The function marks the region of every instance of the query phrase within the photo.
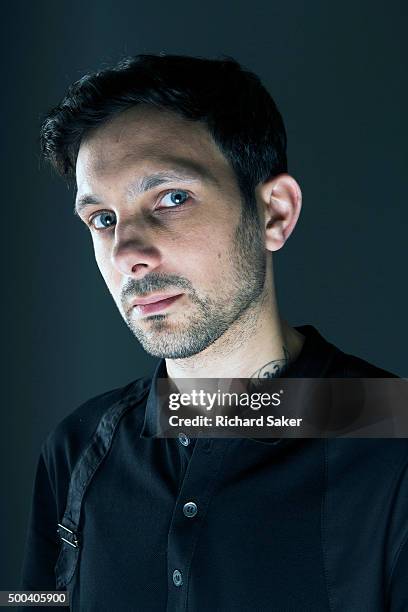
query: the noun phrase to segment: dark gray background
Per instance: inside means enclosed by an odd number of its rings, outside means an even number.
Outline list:
[[[406,354],[407,339],[407,227],[405,154],[407,94],[404,42],[407,25],[401,2],[356,2],[298,1],[237,4],[233,2],[116,2],[103,0],[60,2],[44,1],[11,3],[2,18],[4,30],[1,35],[2,231],[3,322],[5,342],[1,432],[1,589],[17,588],[35,466],[41,442],[58,421],[88,398],[150,372],[155,362],[142,351],[125,326],[95,267],[88,232],[72,214],[74,194],[39,161],[37,140],[41,116],[61,98],[67,86],[86,72],[127,54],[159,51],[214,57],[228,53],[261,76],[282,111],[288,130],[290,170],[304,190],[304,207],[297,229],[275,262],[281,311],[292,324],[312,323],[335,345],[405,377],[408,373]]]

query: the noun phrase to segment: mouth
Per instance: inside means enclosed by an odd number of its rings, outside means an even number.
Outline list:
[[[159,295],[144,299],[140,298],[135,300],[132,307],[132,310],[135,310],[142,315],[145,315],[157,312],[163,310],[167,308],[180,298],[181,298],[183,294],[177,294],[167,297],[161,296]]]

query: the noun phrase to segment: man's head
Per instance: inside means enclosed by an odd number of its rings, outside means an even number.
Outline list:
[[[279,249],[297,221],[300,195],[295,181],[286,174],[285,133],[281,117],[269,95],[255,76],[244,71],[233,60],[208,60],[175,56],[140,56],[120,63],[116,68],[85,77],[72,86],[62,103],[48,115],[42,130],[43,153],[63,175],[72,178],[75,174],[78,190],[76,204],[78,214],[91,230],[97,264],[121,313],[145,349],[151,354],[175,359],[187,357],[201,352],[231,328],[256,315],[256,310],[268,296],[267,251]],[[183,294],[165,308],[134,306],[138,298],[149,298],[153,295]]]

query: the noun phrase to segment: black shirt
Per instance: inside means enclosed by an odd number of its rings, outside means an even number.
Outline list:
[[[28,590],[69,589],[72,609],[90,612],[142,611],[228,611],[371,612],[408,610],[408,441],[404,439],[189,439],[182,435],[177,439],[154,438],[156,409],[155,379],[166,374],[165,361],[160,359],[153,377],[146,377],[88,401],[63,420],[43,443],[37,469],[21,587]],[[288,376],[313,377],[387,377],[391,375],[362,360],[345,354],[328,342],[310,325],[297,328],[306,338],[303,349],[288,371]]]

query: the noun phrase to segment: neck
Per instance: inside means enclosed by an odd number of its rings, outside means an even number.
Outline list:
[[[166,365],[168,376],[173,379],[180,378],[260,378],[280,376],[288,364],[296,359],[303,345],[304,337],[279,316],[274,291],[266,294],[262,302],[247,311],[220,337],[203,351],[186,359],[166,359]]]

